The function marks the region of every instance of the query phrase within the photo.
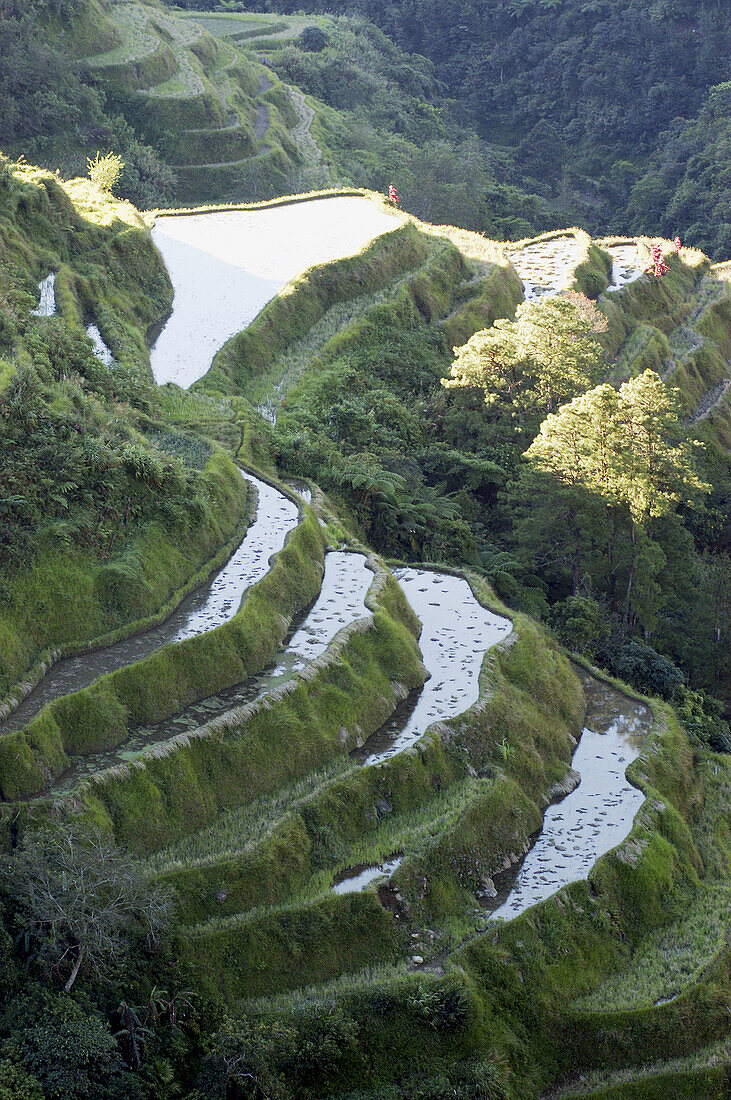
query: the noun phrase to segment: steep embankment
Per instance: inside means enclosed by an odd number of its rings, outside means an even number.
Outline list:
[[[255,60],[245,56],[234,46],[208,34],[198,23],[183,19],[150,4],[134,3],[113,6],[108,15],[119,41],[112,50],[86,54],[79,63],[124,104],[126,114],[153,145],[161,150],[176,174],[179,201],[204,195],[223,200],[234,197],[265,197],[291,189],[302,157],[290,130],[299,122],[283,86],[270,78]]]
[[[144,332],[169,309],[172,288],[144,223],[135,210],[81,180],[64,185],[48,173],[4,163],[0,166],[0,247],[2,258],[0,432],[2,436],[4,489],[11,506],[3,512],[0,537],[3,602],[0,612],[0,696],[22,697],[48,663],[67,653],[138,630],[169,611],[217,565],[247,521],[247,487],[223,451],[195,436],[169,430],[160,419],[150,373]],[[84,329],[93,327],[104,344],[104,358]],[[45,299],[38,309],[39,282],[46,284]]]

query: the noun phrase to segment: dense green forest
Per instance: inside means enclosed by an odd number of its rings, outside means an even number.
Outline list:
[[[493,3],[432,0],[325,0],[310,4],[294,0],[270,0],[265,4],[247,1],[226,5],[230,10],[321,11],[360,16],[374,22],[405,50],[427,56],[435,65],[435,75],[463,121],[473,127],[492,151],[507,158],[512,181],[524,192],[540,195],[553,212],[553,224],[582,224],[592,232],[677,233],[718,260],[726,258],[731,246],[731,210],[729,206],[729,82],[730,31],[723,5],[715,0],[676,0],[648,5],[639,0],[497,0]],[[183,6],[202,10],[218,7],[216,0],[184,0]]]

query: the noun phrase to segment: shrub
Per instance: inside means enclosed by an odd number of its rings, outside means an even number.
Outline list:
[[[95,158],[87,160],[88,171],[91,182],[102,190],[111,193],[121,177],[125,164],[121,157],[111,152],[105,155],[97,151]]]
[[[577,596],[571,596],[553,605],[549,615],[549,622],[552,629],[561,642],[571,649],[582,654],[595,655],[600,645],[608,640],[609,628],[605,620],[601,606],[595,600]]]
[[[642,692],[672,700],[683,685],[683,674],[672,662],[649,646],[635,642],[631,642],[621,648],[612,661],[612,672]]]
[[[311,52],[319,52],[327,46],[330,40],[328,35],[320,28],[316,26],[307,26],[302,32],[300,36],[300,42],[303,48]]]

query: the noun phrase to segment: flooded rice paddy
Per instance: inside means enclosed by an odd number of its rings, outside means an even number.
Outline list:
[[[390,878],[400,865],[403,857],[398,855],[378,865],[366,865],[350,868],[337,876],[333,882],[333,889],[336,894],[344,894],[362,891],[365,887],[371,883]]]
[[[82,779],[107,767],[129,762],[178,735],[195,729],[238,706],[264,696],[324,652],[337,633],[347,625],[370,614],[364,600],[375,577],[364,554],[334,551],[326,555],[323,582],[319,596],[300,624],[293,631],[275,665],[260,675],[242,684],[193,704],[177,715],[154,725],[139,728],[116,749],[84,755],[52,786],[50,794],[58,795],[69,792]]]
[[[576,669],[585,690],[587,705],[586,724],[572,760],[572,768],[582,776],[578,787],[561,801],[548,807],[542,829],[519,868],[497,877],[498,894],[490,918],[510,919],[574,881],[585,879],[598,858],[622,842],[630,832],[634,817],[644,800],[644,794],[626,780],[626,768],[639,754],[652,722],[652,714],[648,707],[589,675],[583,669]]]
[[[351,255],[377,236],[398,227],[400,220],[384,213],[367,198],[356,196],[310,200],[295,204],[251,210],[233,210],[194,215],[158,217],[152,238],[160,251],[174,286],[173,313],[154,344],[151,354],[152,373],[159,384],[173,382],[186,388],[207,372],[216,353],[228,339],[248,326],[265,304],[296,275],[314,265]]]
[[[50,273],[46,278],[39,283],[39,292],[40,296],[39,305],[36,309],[31,311],[31,316],[42,317],[48,317],[54,315],[56,311],[55,292],[55,273]]]
[[[511,621],[489,611],[478,602],[466,580],[449,574],[409,567],[394,571],[408,601],[423,626],[419,641],[423,660],[430,676],[404,722],[393,729],[393,721],[368,741],[361,759],[367,765],[378,764],[413,744],[433,722],[454,717],[476,702],[479,696],[479,673],[486,650],[506,638],[512,629]]]
[[[638,249],[635,243],[613,245],[602,245],[603,250],[609,253],[612,258],[611,282],[606,291],[612,292],[620,289],[625,285],[636,280],[643,274],[644,266],[639,257]]]
[[[523,283],[525,302],[531,302],[547,295],[554,295],[569,287],[573,281],[575,271],[580,259],[580,243],[575,237],[559,237],[548,240],[529,243],[522,247],[514,249],[506,247],[505,251]]]
[[[89,324],[86,330],[87,334],[92,341],[94,355],[106,366],[111,366],[113,359],[112,353],[104,341],[97,326],[93,324]]]
[[[205,632],[231,619],[238,610],[245,591],[262,578],[269,569],[269,560],[283,545],[288,534],[298,523],[298,506],[269,484],[247,474],[258,495],[256,516],[239,545],[213,579],[185,598],[167,620],[149,630],[122,640],[105,648],[61,660],[53,667],[13,713],[0,723],[0,731],[22,728],[46,705],[58,697],[87,686],[99,677],[149,655],[163,645]]]

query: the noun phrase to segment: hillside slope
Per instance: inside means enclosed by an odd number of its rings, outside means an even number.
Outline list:
[[[175,606],[191,581],[200,583],[247,520],[247,489],[226,453],[197,437],[169,431],[163,422],[149,367],[146,332],[170,310],[171,285],[139,212],[83,180],[63,183],[47,172],[3,160],[0,166],[0,441],[2,452],[3,507],[0,519],[0,697],[5,698],[17,683],[21,696],[50,661],[105,636],[138,630],[152,617]]]

